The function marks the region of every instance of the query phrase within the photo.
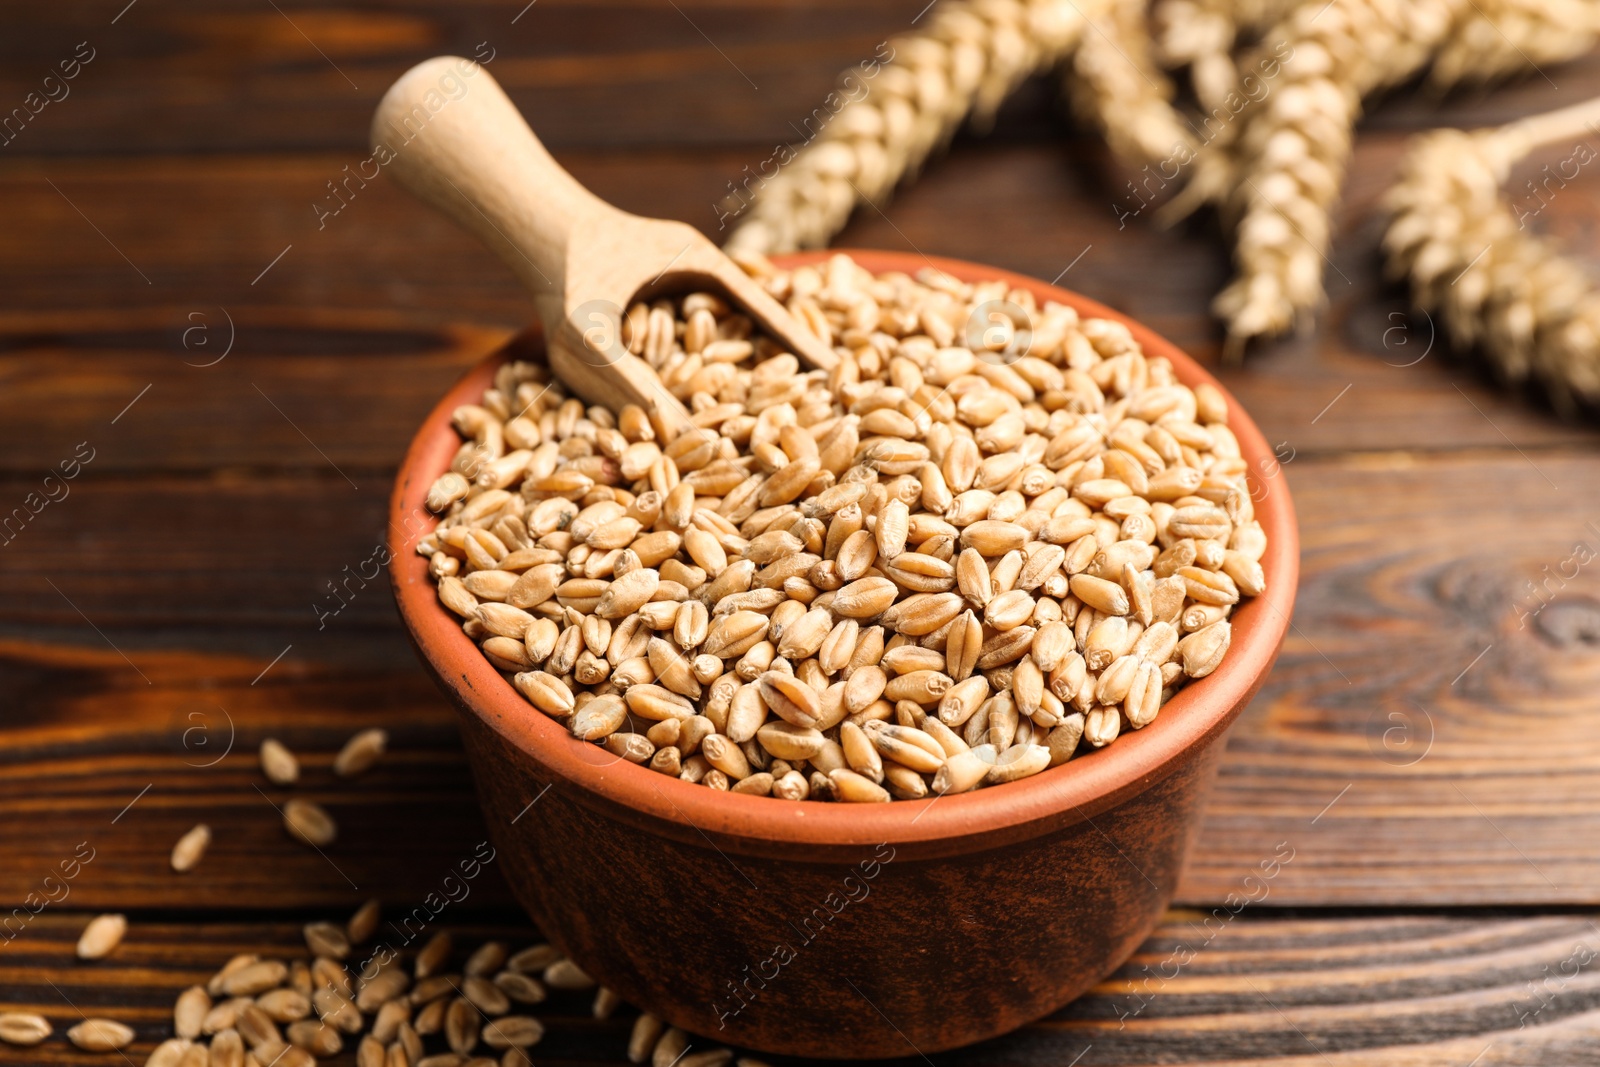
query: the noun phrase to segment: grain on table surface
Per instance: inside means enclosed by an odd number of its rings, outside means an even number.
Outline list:
[[[1331,1062],[1342,1067],[1467,1064],[1487,1047],[1479,1064],[1575,1067],[1592,1063],[1593,1020],[1600,998],[1587,974],[1600,950],[1600,934],[1584,915],[1489,917],[1400,914],[1364,917],[1286,917],[1251,914],[1271,896],[1230,918],[1190,909],[1173,909],[1129,962],[1070,1007],[1006,1037],[929,1058],[938,1067],[1014,1063],[1102,1065],[1169,1063],[1177,1050],[1204,1048],[1206,1062],[1302,1067]],[[206,980],[232,953],[250,951],[288,959],[304,950],[294,922],[251,920],[194,923],[136,915],[122,954],[89,970],[72,959],[73,916],[43,915],[29,943],[0,964],[0,977],[15,1010],[41,1013],[56,1030],[51,1039],[27,1052],[29,1064],[102,1063],[68,1047],[60,1034],[82,1020],[65,1001],[133,1027],[138,1037],[128,1052],[136,1063],[170,1033],[173,1002],[183,989]],[[541,1062],[622,1064],[636,1010],[624,1007],[604,1022],[592,1018],[593,990],[552,991],[548,1000],[525,1010],[547,1026],[535,1058]],[[540,939],[528,925],[472,911],[453,928],[462,951],[493,937],[517,948]],[[867,996],[892,1014],[890,991],[873,988],[870,969],[858,962],[819,959],[819,965],[843,967]],[[0,1046],[0,1063],[21,1062],[15,1050]],[[353,1063],[353,1041],[343,1056],[332,1064]],[[922,1063],[910,1049],[900,1064]],[[715,1043],[694,1039],[696,1051]]]

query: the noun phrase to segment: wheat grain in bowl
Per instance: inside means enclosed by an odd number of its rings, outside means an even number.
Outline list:
[[[623,760],[714,789],[796,800],[884,801],[958,792],[1024,779],[1151,723],[1179,686],[1213,672],[1228,652],[1232,607],[1262,591],[1265,544],[1221,391],[1179,383],[1166,359],[1147,358],[1122,322],[1088,317],[1000,282],[969,284],[934,270],[873,276],[844,256],[784,271],[755,256],[741,265],[841,357],[834,371],[808,371],[714,293],[635,303],[622,318],[623,341],[689,409],[695,427],[668,441],[640,408],[585,407],[536,363],[506,363],[479,402],[454,411],[462,446],[426,496],[439,525],[419,540],[441,601],[528,703]]]

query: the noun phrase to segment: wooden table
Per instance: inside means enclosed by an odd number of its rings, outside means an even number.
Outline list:
[[[482,55],[576,176],[623,207],[716,229],[715,201],[742,167],[764,157],[825,94],[834,73],[910,23],[925,0],[856,0],[815,4],[495,2],[345,6],[115,0],[32,6],[13,12],[0,104],[19,103],[59,60],[93,49],[66,97],[34,116],[0,155],[0,515],[49,489],[56,497],[4,542],[0,565],[0,906],[17,907],[84,843],[94,852],[60,900],[0,947],[0,1004],[42,1011],[65,1029],[82,1009],[135,1023],[134,1062],[168,1031],[172,996],[237,950],[291,946],[307,918],[344,915],[361,898],[416,902],[483,832],[449,711],[416,664],[381,580],[320,622],[315,604],[373,553],[396,460],[421,416],[453,378],[530,318],[529,302],[498,263],[380,177],[319,223],[314,206],[365,156],[365,127],[379,93],[412,61],[443,51]],[[1600,740],[1600,576],[1569,561],[1578,542],[1600,549],[1594,428],[1569,424],[1458,360],[1378,277],[1376,205],[1413,130],[1502,120],[1600,92],[1600,59],[1535,74],[1492,93],[1381,104],[1363,131],[1328,279],[1331,305],[1314,333],[1265,348],[1222,375],[1287,459],[1278,483],[1295,494],[1305,543],[1299,607],[1275,674],[1235,728],[1199,844],[1168,921],[1124,970],[1080,1002],[1010,1038],[933,1059],[944,1064],[1591,1064],[1600,1020],[1599,934]],[[1144,320],[1213,364],[1220,346],[1206,309],[1227,259],[1210,221],[1162,233],[1142,219],[1117,227],[1118,175],[1101,147],[1056,116],[1049,85],[1027,86],[986,141],[963,139],[883,212],[866,209],[838,243],[968,257],[1065,283]],[[264,736],[284,738],[306,762],[301,793],[330,806],[343,830],[327,859],[288,842],[253,753]],[[541,1060],[620,1063],[629,1012],[599,1024],[574,995],[551,1002]],[[1538,222],[1592,259],[1600,188],[1587,172],[1552,200]],[[465,926],[533,939],[492,870],[458,912]],[[354,784],[331,775],[331,753],[356,728],[389,728],[394,752]],[[113,959],[84,965],[70,951],[88,913],[126,911],[133,931]],[[1263,899],[1224,922],[1203,920],[1282,842],[1294,851]],[[177,836],[202,817],[218,837],[199,870],[176,877],[166,863]],[[72,1050],[59,1039],[26,1053],[0,1045],[0,1063],[118,1062]],[[66,495],[45,473],[78,458]]]

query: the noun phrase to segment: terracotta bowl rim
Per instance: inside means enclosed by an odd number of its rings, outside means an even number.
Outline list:
[[[1290,624],[1298,571],[1298,530],[1285,478],[1279,478],[1273,452],[1252,419],[1225,388],[1231,426],[1247,461],[1258,518],[1267,534],[1266,590],[1234,611],[1232,645],[1220,669],[1175,694],[1152,725],[1026,780],[958,795],[877,805],[796,802],[712,791],[620,760],[602,747],[573,738],[556,722],[528,704],[482,654],[438,600],[413,539],[423,531],[407,532],[433,479],[445,469],[459,444],[449,416],[460,403],[475,402],[508,352],[503,346],[470,369],[437,404],[415,436],[397,478],[390,506],[391,573],[399,610],[422,657],[466,707],[550,774],[578,787],[612,810],[625,809],[663,829],[676,825],[678,834],[810,847],[1000,841],[1024,838],[1087,819],[1162,779],[1224,731],[1260,685]],[[772,257],[782,267],[814,263],[843,251],[876,273],[934,267],[966,281],[998,279],[1077,309],[1080,314],[1125,323],[1148,355],[1167,358],[1184,384],[1221,384],[1196,361],[1142,324],[1087,297],[1014,272],[949,258],[857,248]]]

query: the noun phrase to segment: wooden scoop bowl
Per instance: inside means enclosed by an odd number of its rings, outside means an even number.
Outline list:
[[[590,193],[553,159],[493,77],[477,63],[456,57],[436,57],[414,66],[388,90],[375,113],[371,135],[374,153],[404,188],[451,217],[496,251],[534,294],[554,373],[580,397],[615,410],[631,402],[647,411],[668,440],[690,426],[688,412],[662,385],[656,373],[622,344],[621,317],[633,301],[658,295],[705,289],[720,293],[751,316],[757,325],[814,368],[832,369],[836,356],[694,227],[680,222],[644,218],[618,210]]]

